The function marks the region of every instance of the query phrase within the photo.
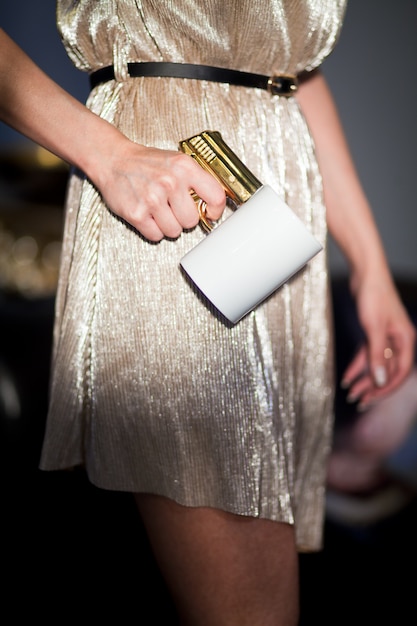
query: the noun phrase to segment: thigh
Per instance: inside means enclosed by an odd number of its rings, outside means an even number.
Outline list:
[[[294,529],[290,525],[256,518],[242,517],[211,508],[193,508],[181,506],[166,498],[146,494],[136,495],[137,503],[158,563],[170,589],[185,624],[195,626],[238,626],[261,624],[265,626],[293,626],[297,623],[298,609],[298,558],[295,545]]]

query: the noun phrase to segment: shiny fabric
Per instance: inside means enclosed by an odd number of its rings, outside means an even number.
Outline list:
[[[49,470],[85,464],[91,482],[106,489],[160,493],[188,506],[212,506],[243,515],[294,523],[299,550],[315,550],[321,547],[325,469],[332,425],[333,365],[326,251],[319,253],[308,266],[233,328],[223,322],[193,291],[179,269],[179,259],[205,235],[199,226],[177,239],[150,244],[107,210],[95,188],[78,172],[74,172],[69,185],[60,282],[57,296],[53,370],[50,404],[41,467]],[[178,0],[117,1],[57,0],[58,25],[68,53],[78,68],[89,72],[114,63],[117,80],[98,86],[90,95],[87,106],[120,128],[132,141],[177,150],[178,141],[206,129],[217,130],[260,180],[281,194],[324,246],[326,242],[326,227],[320,175],[310,134],[295,98],[272,97],[262,90],[182,79],[138,78],[126,80],[126,62],[156,60],[210,64],[260,73],[293,73],[317,68],[336,43],[345,7],[344,0],[244,0],[193,2]]]

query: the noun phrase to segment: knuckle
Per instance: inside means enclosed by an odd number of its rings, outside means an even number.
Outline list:
[[[168,197],[175,188],[176,184],[176,179],[174,173],[170,171],[164,170],[159,173],[158,181],[155,185],[156,190],[159,187],[164,195]],[[154,196],[155,198],[158,194],[154,192]]]
[[[161,233],[152,232],[150,233],[142,232],[143,235],[150,241],[154,243],[157,243],[161,241],[164,237],[165,236]]]
[[[184,175],[188,175],[191,170],[197,165],[192,157],[181,152],[172,153],[170,160],[170,166],[169,171],[172,172],[172,179],[175,179]]]
[[[223,212],[225,208],[226,204],[226,195],[224,190],[220,187],[219,187],[216,194],[214,198],[214,208],[218,214],[219,217]]]
[[[187,211],[182,220],[182,225],[185,229],[189,229],[194,227],[198,224],[199,220],[199,216],[197,210],[193,207],[191,210]]]
[[[180,226],[176,227],[171,227],[166,229],[165,236],[171,239],[177,239],[182,233],[183,228]]]

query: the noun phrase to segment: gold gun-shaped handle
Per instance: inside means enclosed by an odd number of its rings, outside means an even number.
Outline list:
[[[219,131],[205,131],[179,143],[179,149],[192,157],[207,171],[215,177],[222,186],[229,197],[238,205],[247,201],[262,184],[242,162],[225,142]],[[193,191],[193,197],[197,205],[201,221],[206,230],[213,229],[213,224],[207,217],[205,211],[205,202]]]

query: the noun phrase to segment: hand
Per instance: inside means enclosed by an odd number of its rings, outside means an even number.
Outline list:
[[[386,460],[403,445],[412,429],[417,416],[417,369],[415,365],[411,373],[400,386],[387,397],[377,402],[368,410],[353,419],[351,424],[339,429],[336,434],[336,443],[329,458],[328,469],[328,484],[331,488],[343,491],[366,491],[373,488],[386,478]]]
[[[164,237],[177,238],[184,229],[192,228],[198,224],[199,216],[195,203],[190,194],[193,190],[207,204],[207,216],[214,221],[220,218],[225,206],[225,192],[213,176],[205,171],[189,156],[179,152],[144,147],[124,139],[114,152],[110,160],[97,176],[96,184],[109,208],[116,214],[128,222],[150,241],[158,242]]]
[[[390,277],[382,277],[378,279],[364,280],[356,286],[355,295],[359,319],[366,336],[367,341],[359,350],[346,370],[342,380],[342,387],[349,388],[348,401],[359,401],[358,409],[362,410],[369,407],[374,401],[389,394],[403,382],[411,370],[414,358],[416,332],[408,316]]]

